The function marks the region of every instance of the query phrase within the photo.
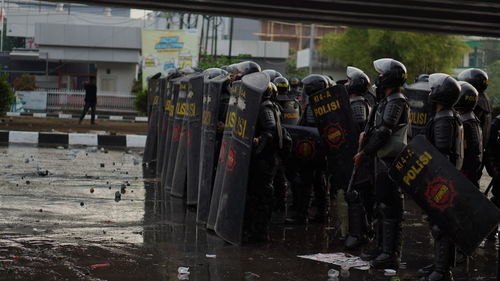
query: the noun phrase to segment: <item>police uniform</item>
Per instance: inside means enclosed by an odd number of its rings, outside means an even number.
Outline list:
[[[437,73],[430,75],[429,82],[432,89],[428,99],[433,103],[441,105],[444,109],[434,114],[426,128],[426,135],[428,139],[457,169],[461,169],[463,161],[463,126],[460,118],[456,112],[452,109],[458,100],[460,93],[460,85],[453,78],[446,74]],[[435,264],[419,269],[418,274],[422,281],[434,281],[453,280],[450,270],[454,261],[455,247],[449,236],[432,221],[430,221],[431,233],[435,241],[434,246],[435,251],[434,255],[435,259]]]
[[[247,193],[245,211],[244,232],[248,241],[264,241],[268,240],[268,231],[270,220],[272,214],[273,196],[273,182],[276,172],[277,151],[279,147],[280,142],[277,125],[278,124],[276,108],[270,99],[270,95],[265,95],[261,104],[258,115],[258,119],[255,131],[255,138],[259,139],[258,143],[253,146],[249,170],[249,179]]]
[[[403,196],[399,187],[389,178],[388,171],[389,166],[405,145],[407,141],[407,133],[409,126],[409,107],[406,97],[398,90],[406,80],[406,67],[401,63],[392,59],[380,59],[373,62],[379,75],[376,82],[378,92],[377,96],[381,99],[369,121],[369,129],[365,136],[365,143],[359,154],[375,157],[376,174],[375,183],[375,199],[378,219],[377,228],[377,247],[364,253],[363,258],[371,261],[374,268],[397,268],[399,264],[399,259],[401,248],[401,222],[403,214]]]

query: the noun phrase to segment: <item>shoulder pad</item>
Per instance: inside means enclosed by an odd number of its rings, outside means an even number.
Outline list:
[[[353,96],[355,97],[350,97],[349,99],[350,103],[351,103],[359,101],[365,101],[366,99],[364,97],[360,96]]]
[[[392,94],[387,97],[387,102],[389,102],[393,100],[402,99],[406,101],[407,99],[407,97],[403,95],[403,94],[399,92],[399,93]]]
[[[266,100],[262,102],[261,105],[262,106],[268,106],[272,107],[273,105],[273,104],[270,100]]]
[[[460,120],[461,118],[462,122],[465,122],[471,120],[475,120],[476,118],[476,117],[473,112],[468,112],[460,115]]]
[[[436,120],[441,118],[450,117],[454,117],[453,111],[448,109],[449,110],[443,110],[435,114],[434,119]]]

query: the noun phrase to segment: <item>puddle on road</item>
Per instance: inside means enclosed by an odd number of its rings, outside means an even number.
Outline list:
[[[139,152],[107,151],[88,152],[85,148],[56,149],[21,146],[0,147],[0,166],[3,172],[0,176],[0,274],[0,280],[179,280],[178,267],[189,267],[189,280],[292,280],[328,280],[327,270],[338,267],[318,262],[300,259],[297,255],[338,252],[343,251],[335,226],[310,225],[306,227],[293,227],[273,226],[272,243],[241,246],[230,246],[195,223],[196,214],[194,210],[186,209],[181,199],[172,198],[166,202],[154,201],[157,182],[143,174],[142,165],[136,165],[141,158]],[[432,261],[431,241],[427,226],[420,211],[412,202],[407,201],[405,217],[403,261],[407,267],[398,272],[399,280],[413,280],[416,269]],[[496,261],[495,244],[486,241],[468,265],[462,264],[455,269],[455,280],[495,280]],[[340,280],[398,280],[383,275],[383,272],[366,272],[352,269],[349,277]],[[49,170],[48,176],[38,176],[38,170]],[[115,192],[121,193],[121,201],[115,202]]]

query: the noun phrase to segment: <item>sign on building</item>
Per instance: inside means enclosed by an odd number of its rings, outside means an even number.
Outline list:
[[[193,29],[189,30],[152,30],[142,29],[142,58],[143,84],[145,88],[148,77],[159,72],[166,73],[171,68],[182,68],[190,66],[197,67],[199,51],[199,36],[197,30]]]

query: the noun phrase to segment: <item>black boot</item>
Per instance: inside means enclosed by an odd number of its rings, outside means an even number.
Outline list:
[[[454,246],[449,237],[445,236],[441,236],[440,238],[435,240],[435,263],[434,270],[427,276],[420,279],[422,281],[453,281],[451,270],[452,262],[453,264],[455,250]]]
[[[377,269],[381,269],[390,268],[395,269],[399,268],[399,259],[401,243],[401,230],[400,221],[393,219],[383,219],[383,230],[382,249],[382,253],[373,260],[372,261],[372,266]]]
[[[382,244],[383,230],[381,218],[375,221],[374,229],[375,227],[375,236],[373,245],[370,248],[366,249],[361,253],[360,258],[364,261],[370,261],[374,259],[379,255],[382,253]]]
[[[367,242],[367,237],[366,233],[367,229],[367,223],[365,211],[362,203],[358,201],[359,202],[353,202],[348,204],[348,211],[349,231],[348,235],[344,242],[345,248],[349,250],[354,249]]]
[[[417,276],[420,277],[425,277],[429,275],[434,271],[435,266],[434,264],[430,264],[426,266],[425,266],[417,271]]]

